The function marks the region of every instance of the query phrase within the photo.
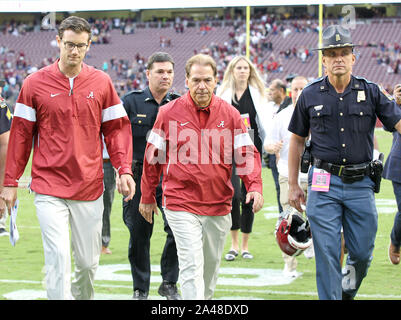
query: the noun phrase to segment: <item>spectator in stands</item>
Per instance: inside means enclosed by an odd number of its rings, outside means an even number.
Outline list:
[[[240,113],[246,127],[260,155],[262,155],[262,147],[265,136],[265,129],[263,125],[264,118],[267,107],[267,101],[265,95],[265,86],[257,70],[250,60],[244,56],[236,56],[228,65],[221,85],[217,90],[216,95],[234,106]],[[241,250],[241,256],[245,259],[252,259],[253,257],[249,250],[248,245],[250,234],[252,230],[254,215],[251,204],[245,202],[247,192],[245,185],[240,179],[236,172],[236,167],[233,163],[231,180],[234,188],[234,195],[232,201],[232,206],[231,215],[232,219],[231,234],[231,249],[225,256],[226,261],[232,261],[238,256],[240,245],[239,230],[240,228],[242,233]]]

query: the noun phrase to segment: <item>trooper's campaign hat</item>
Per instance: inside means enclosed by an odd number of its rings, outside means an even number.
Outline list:
[[[355,47],[356,45],[352,43],[351,35],[349,30],[339,25],[331,25],[323,30],[322,37],[322,46],[318,48],[312,50],[322,50],[334,48],[351,47]]]

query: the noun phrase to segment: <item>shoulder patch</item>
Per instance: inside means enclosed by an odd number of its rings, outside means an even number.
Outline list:
[[[378,87],[381,93],[387,97],[389,101],[390,99],[390,101],[393,100],[395,99],[386,91],[382,85],[378,85]]]

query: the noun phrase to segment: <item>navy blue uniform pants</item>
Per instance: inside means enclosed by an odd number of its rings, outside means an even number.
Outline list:
[[[104,189],[103,198],[104,208],[103,215],[102,238],[102,244],[104,247],[108,247],[110,242],[111,236],[110,218],[115,191],[116,187],[115,174],[114,168],[112,166],[110,161],[103,163],[104,179]]]
[[[392,181],[393,188],[396,199],[398,210],[398,211],[395,216],[394,222],[391,234],[391,241],[394,245],[398,247],[401,246],[401,183],[396,182]]]
[[[342,299],[342,290],[351,297],[355,296],[366,274],[371,263],[377,229],[377,213],[373,188],[374,184],[370,178],[365,176],[363,180],[344,184],[338,176],[331,175],[330,188],[328,192],[311,191],[312,167],[309,172],[308,189],[308,195],[306,211],[310,223],[314,245],[316,266],[316,279],[319,299]],[[341,227],[343,232],[348,254],[345,266],[342,271],[340,266],[341,243]]]
[[[136,192],[132,200],[123,203],[123,219],[125,224],[128,228],[130,233],[128,256],[130,262],[133,281],[133,289],[136,290],[138,289],[145,292],[149,292],[151,271],[150,258],[150,241],[152,234],[154,225],[147,222],[142,216],[139,211],[139,205],[141,197],[141,175],[136,182]],[[179,273],[177,251],[173,234],[167,222],[162,206],[162,189],[160,183],[156,190],[156,200],[164,221],[164,230],[167,234],[165,245],[161,257],[160,267],[163,280],[173,283],[177,282]]]

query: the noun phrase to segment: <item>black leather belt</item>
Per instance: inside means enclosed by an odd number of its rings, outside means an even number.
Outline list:
[[[334,175],[341,177],[342,181],[348,183],[353,183],[351,182],[362,180],[364,176],[370,175],[370,162],[360,163],[362,164],[344,165],[339,165],[330,163],[323,160],[317,159],[315,158],[313,162],[315,167],[326,171]]]

